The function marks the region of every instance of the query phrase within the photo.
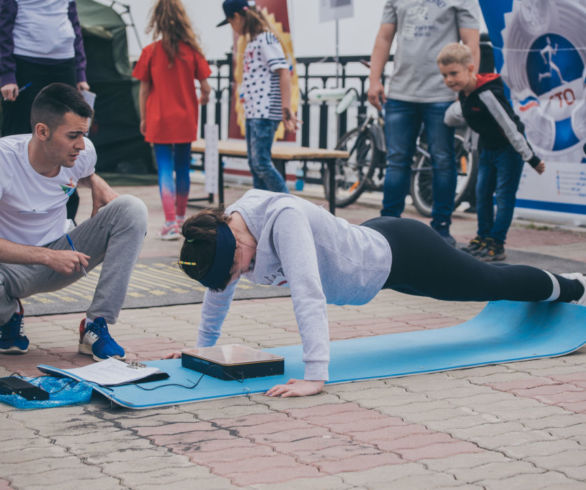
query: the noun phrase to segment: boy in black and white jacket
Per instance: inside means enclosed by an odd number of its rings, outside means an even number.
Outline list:
[[[503,82],[500,76],[493,73],[475,74],[471,51],[464,45],[452,43],[444,47],[437,58],[438,66],[447,86],[458,93],[461,113],[467,124],[479,134],[480,161],[476,189],[476,196],[478,223],[477,235],[464,250],[485,261],[494,261],[506,259],[504,246],[506,235],[512,221],[515,204],[515,198],[525,160],[541,175],[545,169],[545,163],[535,155],[524,134],[524,126],[513,110],[505,95]],[[446,113],[446,124],[453,125],[457,116],[449,109]],[[496,201],[497,212],[495,216],[493,201]]]

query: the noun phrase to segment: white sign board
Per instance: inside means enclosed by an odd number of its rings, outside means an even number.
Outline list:
[[[319,0],[319,21],[324,22],[354,17],[354,9],[353,0]]]
[[[220,164],[219,159],[218,147],[219,131],[218,124],[205,124],[204,132],[205,138],[205,154],[204,159],[205,181],[205,189],[207,193],[214,194],[218,194],[218,173]]]

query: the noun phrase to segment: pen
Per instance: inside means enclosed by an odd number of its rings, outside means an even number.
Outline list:
[[[69,234],[66,234],[66,237],[68,242],[70,246],[73,251],[77,251]],[[83,274],[87,277],[88,275],[86,270],[84,266],[80,263]]]

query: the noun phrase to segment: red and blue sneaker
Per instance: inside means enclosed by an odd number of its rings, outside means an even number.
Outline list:
[[[23,323],[23,309],[22,304],[18,300],[19,308],[19,312],[13,314],[9,321],[0,327],[0,353],[5,354],[23,354],[28,352],[29,340],[24,334]]]
[[[92,322],[86,324],[86,319],[83,319],[80,324],[80,330],[79,353],[92,356],[94,360],[99,361],[112,357],[121,360],[125,359],[125,350],[110,336],[105,318],[99,317]]]

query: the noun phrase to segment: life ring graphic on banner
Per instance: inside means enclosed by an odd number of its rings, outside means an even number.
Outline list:
[[[586,151],[583,142],[586,138],[586,30],[583,23],[586,16],[586,2],[572,0],[518,0],[513,2],[513,10],[505,15],[505,26],[502,33],[504,43],[502,76],[511,91],[512,101],[525,126],[528,139],[545,161],[586,162]]]

